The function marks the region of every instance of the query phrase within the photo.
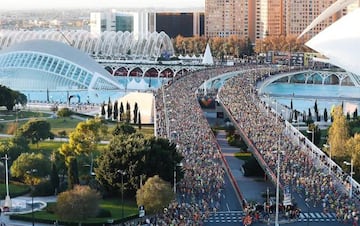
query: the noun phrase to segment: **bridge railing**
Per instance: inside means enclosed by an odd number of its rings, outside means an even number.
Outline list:
[[[340,179],[340,181],[348,183],[353,186],[353,193],[358,197],[360,197],[360,184],[355,180],[349,176],[346,176],[345,180],[345,182],[343,178],[346,174],[347,175],[339,165],[325,154],[323,151],[314,144],[288,121],[285,121],[286,129],[288,131],[288,135],[296,142],[298,142],[299,146],[303,147],[310,152],[309,155],[311,157],[317,162],[319,163],[318,167],[327,167],[325,168],[331,167],[331,172],[330,170],[328,171],[334,174],[334,175]]]

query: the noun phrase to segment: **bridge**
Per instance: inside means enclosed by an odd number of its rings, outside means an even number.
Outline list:
[[[276,81],[280,81],[286,83],[294,83],[313,84],[332,85],[349,86],[353,86],[360,87],[360,77],[352,73],[343,71],[335,70],[301,70],[291,71],[285,72],[283,69],[283,72],[278,74],[273,74],[277,67],[273,67],[268,69],[268,73],[269,77],[260,84],[259,85],[258,93],[261,94],[263,89],[270,84]],[[220,75],[214,76],[204,82],[201,88],[208,91],[211,90],[217,90],[224,85],[226,81],[235,76],[239,74],[235,72],[229,72]],[[253,84],[255,81],[252,81]]]
[[[116,76],[123,76],[130,77],[128,76],[138,77],[171,78],[185,74],[191,72],[203,69],[210,66],[198,64],[176,64],[172,63],[166,64],[168,63],[148,62],[126,62],[122,61],[99,59],[95,60],[106,69],[111,75]]]

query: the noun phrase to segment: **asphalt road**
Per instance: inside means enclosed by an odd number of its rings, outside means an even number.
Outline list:
[[[251,201],[260,202],[260,203],[265,201],[261,194],[265,192],[268,188],[271,192],[275,191],[275,186],[271,183],[263,178],[249,177],[244,177],[241,168],[243,161],[233,156],[234,153],[239,152],[240,149],[229,146],[225,138],[225,132],[219,132],[217,136],[217,140],[227,163],[239,187],[243,197],[249,202]],[[230,178],[228,175],[225,179],[226,182],[221,203],[221,209],[214,213],[205,221],[204,226],[218,226],[222,225],[235,226],[243,225],[242,220],[244,214],[234,188],[230,182]],[[323,213],[320,206],[308,206],[305,202],[303,197],[293,193],[293,196],[302,211],[299,218],[290,220],[281,217],[279,223],[296,226],[300,226],[317,225],[321,226],[334,225],[347,225],[342,222],[338,222],[334,213]],[[269,222],[261,221],[252,223],[252,225],[274,225],[274,216]]]

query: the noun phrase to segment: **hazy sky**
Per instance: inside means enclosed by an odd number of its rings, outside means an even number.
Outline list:
[[[200,7],[204,7],[205,0],[0,0],[0,10],[12,9],[16,9],[20,10],[27,9],[48,9],[71,8],[112,8],[131,7],[154,8],[160,7],[164,8],[177,6],[186,8],[191,7],[197,8]]]

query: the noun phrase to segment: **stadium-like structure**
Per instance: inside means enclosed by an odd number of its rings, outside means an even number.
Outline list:
[[[30,40],[28,41],[23,41],[5,48],[0,51],[0,84],[10,87],[16,90],[79,90],[116,90],[121,88],[120,84],[104,69],[94,60],[89,56],[78,50],[60,42],[49,40]]]
[[[160,57],[168,57],[174,55],[174,50],[171,40],[167,34],[163,32],[158,33],[158,32],[149,33],[137,39],[134,37],[133,33],[127,32],[121,32],[105,31],[98,36],[84,30],[61,31],[57,30],[32,31],[28,30],[0,30],[0,50],[14,44],[30,40],[39,39],[52,40],[62,42],[80,50],[86,53],[95,59],[97,58],[104,59],[147,61],[155,61]]]

